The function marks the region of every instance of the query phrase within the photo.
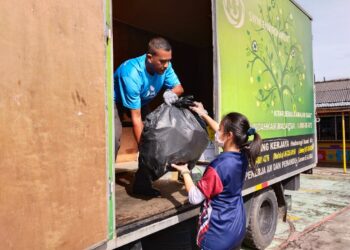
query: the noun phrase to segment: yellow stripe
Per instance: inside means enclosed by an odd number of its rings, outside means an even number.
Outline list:
[[[292,215],[287,215],[287,219],[291,221],[296,221],[302,219],[300,217]]]
[[[260,185],[256,185],[255,188],[256,191],[261,190],[263,188],[262,184],[258,184]]]

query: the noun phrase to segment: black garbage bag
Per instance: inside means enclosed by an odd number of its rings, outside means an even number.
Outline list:
[[[190,96],[185,98],[180,98],[174,105],[170,106],[163,104],[147,116],[144,124],[144,128],[141,137],[139,148],[139,168],[146,168],[152,178],[153,181],[159,178],[169,170],[172,163],[189,163],[189,168],[193,167],[207,146],[209,141],[204,121],[198,115],[191,112],[188,108],[192,103]]]

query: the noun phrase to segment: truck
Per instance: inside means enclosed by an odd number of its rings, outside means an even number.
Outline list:
[[[1,249],[134,249],[147,239],[151,249],[172,249],[187,238],[192,239],[195,220],[200,208],[189,204],[182,184],[177,181],[176,173],[168,173],[154,184],[161,189],[162,198],[142,199],[133,196],[130,190],[133,174],[137,168],[137,148],[127,118],[123,123],[122,147],[115,163],[114,139],[113,71],[125,60],[145,53],[147,42],[151,37],[162,36],[169,40],[173,48],[173,65],[186,92],[194,95],[197,100],[203,102],[209,113],[218,120],[228,112],[235,111],[245,114],[263,138],[261,153],[257,160],[257,171],[248,170],[243,190],[247,219],[246,245],[262,250],[272,242],[278,218],[286,219],[287,207],[284,190],[297,190],[300,185],[300,174],[311,170],[317,165],[316,150],[311,16],[293,0],[194,0],[190,1],[132,0],[101,0],[49,1],[28,0],[19,2],[5,1],[0,4],[1,23],[0,48],[1,53],[0,132],[1,143],[0,158],[0,235]],[[220,150],[209,145],[199,165],[207,164]],[[192,236],[170,241],[168,229]],[[191,249],[192,240],[188,240],[188,246],[180,249]],[[162,100],[156,100],[152,105],[159,105]]]

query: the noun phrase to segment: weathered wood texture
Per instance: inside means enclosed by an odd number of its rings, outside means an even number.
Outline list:
[[[0,2],[0,111],[0,235],[1,249],[83,249],[105,239],[107,234],[106,177],[105,106],[105,50],[103,12],[103,1],[87,0],[61,1],[47,1],[31,0],[9,1]]]
[[[159,189],[162,195],[161,197],[153,198],[132,195],[132,187],[134,171],[125,170],[125,173],[121,172],[116,175],[116,219],[117,233],[119,228],[134,223],[138,223],[141,221],[157,216],[160,218],[174,214],[186,204],[188,204],[187,192],[186,191],[183,184],[175,180],[159,180],[154,183],[154,186]]]
[[[133,133],[133,128],[131,127],[123,127],[122,132],[120,149],[119,149],[117,157],[117,163],[135,161],[137,161],[138,153],[138,146]],[[117,166],[118,168],[118,163]]]

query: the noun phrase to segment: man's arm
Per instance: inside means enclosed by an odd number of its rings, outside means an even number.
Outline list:
[[[131,117],[133,125],[133,130],[136,141],[139,144],[142,132],[144,125],[142,121],[141,110],[142,109],[131,109]]]
[[[173,92],[178,96],[182,95],[184,92],[184,90],[181,84],[179,84],[175,86],[172,90],[172,92]]]

